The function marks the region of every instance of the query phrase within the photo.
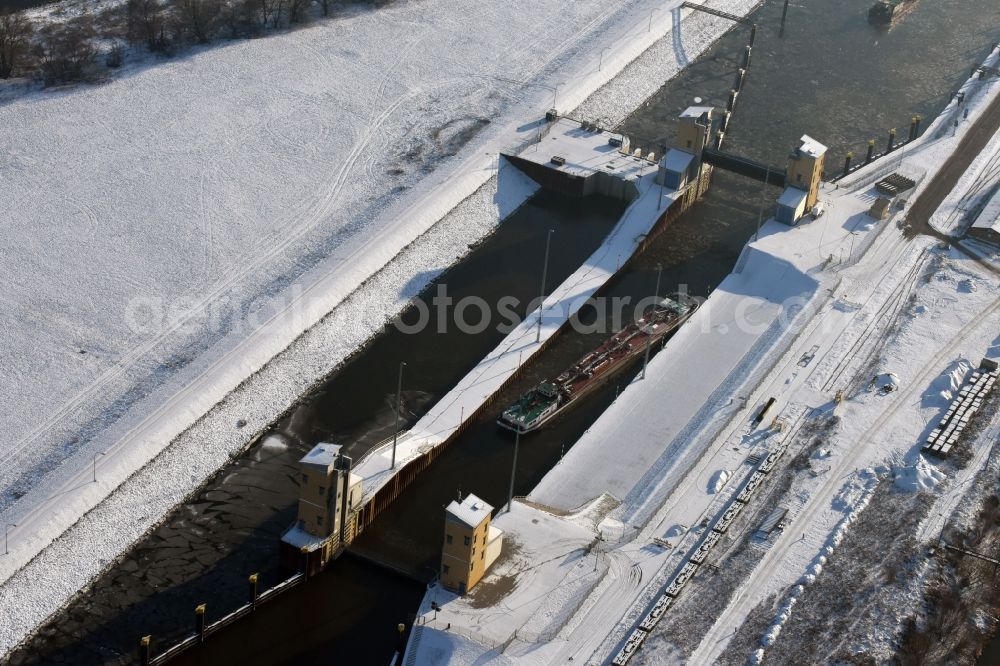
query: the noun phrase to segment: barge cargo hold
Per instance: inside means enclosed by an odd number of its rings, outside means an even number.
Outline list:
[[[627,365],[630,360],[643,353],[649,347],[674,330],[690,317],[697,308],[697,303],[687,298],[676,300],[667,298],[646,310],[643,317],[620,331],[595,350],[588,354],[552,381],[545,381],[521,397],[518,401],[503,412],[497,422],[501,427],[522,434],[538,429],[569,405],[602,384]]]

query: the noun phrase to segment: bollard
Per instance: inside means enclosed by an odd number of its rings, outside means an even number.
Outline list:
[[[728,99],[726,110],[732,112],[734,110],[738,95],[738,91],[733,88],[730,92],[729,101]]]
[[[913,141],[915,137],[915,131],[917,120],[917,116],[911,116],[911,123],[908,137],[908,141]]]
[[[139,651],[139,660],[141,666],[149,666],[151,661],[151,635],[147,635],[140,638]]]
[[[843,175],[845,176],[849,173],[851,161],[853,156],[852,152],[848,151],[846,155],[844,166]]]
[[[892,128],[889,132],[888,141],[886,152],[887,154],[893,150],[895,142],[896,132],[896,128]]]
[[[248,579],[249,585],[249,595],[251,607],[256,610],[256,608],[258,597],[258,573],[251,574]]]
[[[397,623],[397,630],[399,634],[399,652],[401,656],[405,652],[405,647],[404,637],[405,633],[406,625],[402,623]]]
[[[307,580],[309,577],[309,551],[307,547],[303,546],[300,550],[302,557],[302,573]]]
[[[875,139],[870,139],[868,142],[868,148],[867,153],[866,160],[865,164],[869,164],[872,161],[874,153],[875,143]]]
[[[751,59],[751,55],[752,47],[748,45],[745,47],[743,67],[744,69],[748,69],[750,65]]]
[[[914,140],[919,136],[920,126],[922,118],[919,114],[914,117]]]
[[[731,116],[731,112],[725,111],[727,112],[723,112],[722,120],[720,124],[720,132],[724,133],[728,131],[728,125],[730,121]]]
[[[199,642],[203,642],[205,637],[205,631],[206,627],[205,618],[206,604],[200,604],[195,609],[195,627]]]
[[[754,46],[757,27],[755,23],[751,26],[749,45]]]
[[[744,85],[746,73],[747,70],[743,68],[739,68],[737,73],[735,89],[741,91]]]
[[[715,147],[717,150],[721,149],[722,144],[724,136],[724,133],[721,131],[717,131],[716,136]]]

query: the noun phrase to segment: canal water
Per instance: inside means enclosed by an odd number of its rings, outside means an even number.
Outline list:
[[[258,444],[224,470],[56,618],[13,658],[14,663],[128,663],[140,635],[152,633],[160,650],[191,629],[194,605],[207,601],[209,621],[245,601],[247,574],[261,571],[264,586],[277,582],[277,538],[295,515],[294,462],[317,440],[343,442],[355,458],[393,430],[392,402],[399,361],[406,361],[404,408],[410,422],[419,416],[502,338],[499,332],[465,335],[453,329],[407,336],[391,327],[349,361]],[[924,127],[1000,36],[1000,6],[993,0],[923,0],[890,31],[873,29],[864,19],[870,0],[844,0],[790,6],[784,36],[778,36],[782,2],[768,2],[755,13],[758,29],[753,61],[725,149],[780,167],[804,132],[831,146],[827,172],[837,172],[848,149],[862,155],[869,137],[883,145],[892,126],[904,137],[912,114],[925,116]],[[174,662],[179,664],[292,663],[386,664],[398,644],[397,623],[408,622],[423,591],[420,584],[350,556]],[[513,442],[492,424],[502,408],[537,381],[556,374],[606,337],[571,332],[560,337],[360,538],[358,550],[422,575],[436,570],[443,506],[459,491],[476,493],[498,507],[507,499]],[[491,303],[504,294],[526,301],[536,294],[546,229],[556,228],[549,284],[550,290],[588,255],[621,213],[621,204],[595,199],[580,201],[540,193],[440,280],[454,297],[477,294]],[[679,220],[607,286],[606,295],[639,299],[653,293],[657,263],[663,266],[663,292],[685,285],[690,293],[703,296],[727,274],[757,224],[762,199],[771,207],[778,190],[717,171],[709,196]],[[728,34],[624,123],[622,129],[644,145],[662,144],[673,134],[677,113],[700,97],[707,104],[724,105],[749,30],[742,26]],[[618,385],[608,384],[545,429],[522,440],[514,494],[526,494],[614,399]]]

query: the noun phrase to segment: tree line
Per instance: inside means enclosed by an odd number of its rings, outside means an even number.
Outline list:
[[[343,3],[332,0],[129,0],[95,15],[89,15],[57,23],[32,22],[24,12],[0,9],[0,80],[15,77],[33,77],[48,85],[101,79],[124,62],[125,45],[168,56],[189,45],[210,43],[217,40],[258,37],[268,32],[304,24],[315,19],[329,16]],[[389,0],[362,0],[378,7]]]

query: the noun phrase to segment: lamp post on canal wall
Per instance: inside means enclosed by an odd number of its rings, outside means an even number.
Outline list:
[[[399,430],[399,425],[401,409],[401,388],[403,372],[406,362],[400,362],[398,376],[396,400],[396,411],[392,453],[391,464],[390,469],[394,469],[396,458],[396,452]]]
[[[541,283],[539,312],[536,336],[536,342],[540,342],[540,338],[544,308],[544,304],[546,288],[547,276],[551,239],[554,229],[549,229],[547,236]]]
[[[649,358],[651,342],[652,328],[647,331],[647,336],[644,360],[641,379],[645,380]],[[656,300],[659,301],[659,294],[662,272],[662,264],[657,262],[657,275],[656,286],[654,294]]]

